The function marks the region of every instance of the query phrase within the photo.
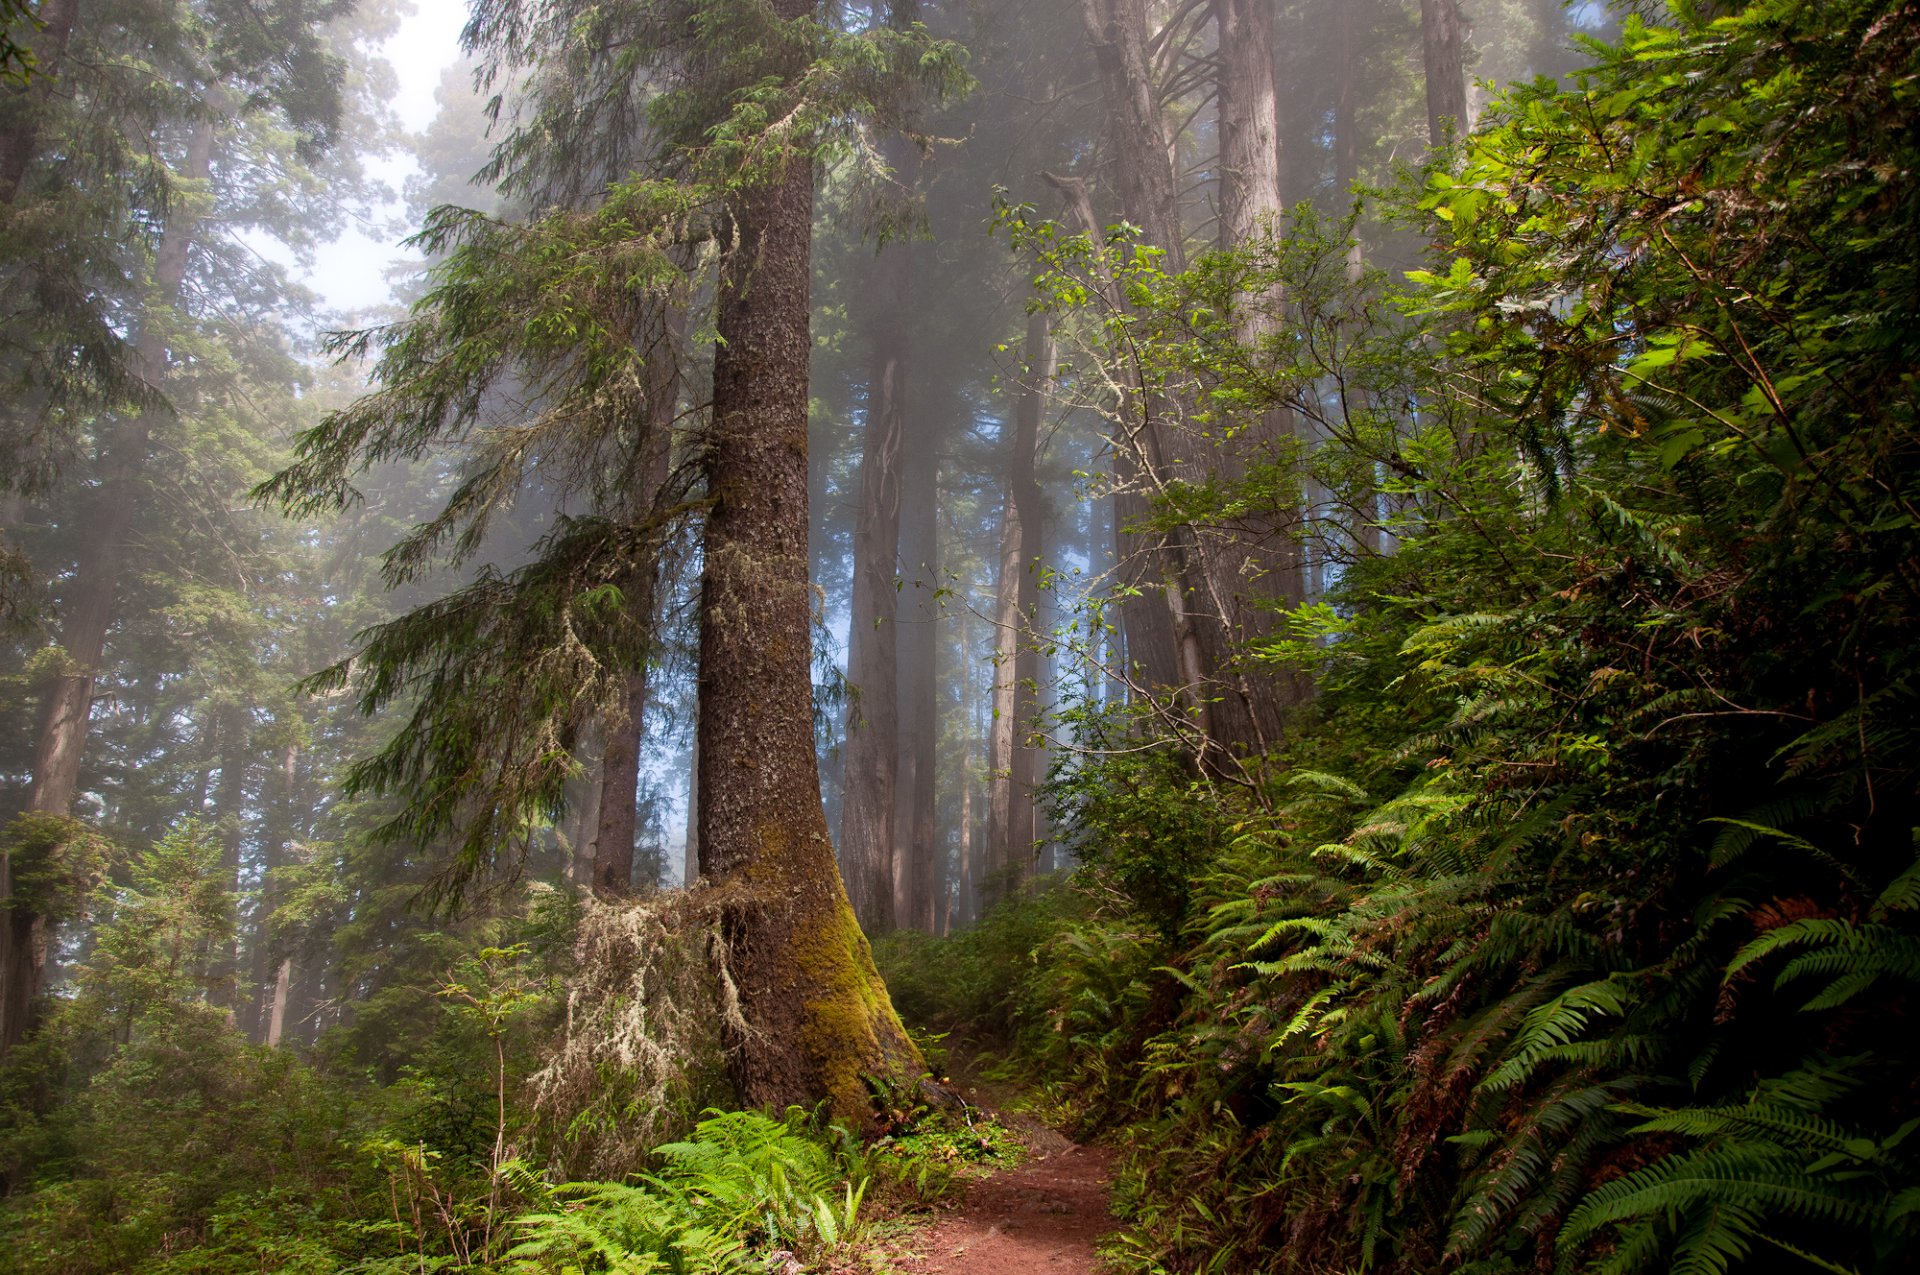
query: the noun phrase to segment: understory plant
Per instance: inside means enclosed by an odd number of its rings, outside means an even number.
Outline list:
[[[1009,1038],[1071,1088],[1129,1150],[1119,1194],[1132,1225],[1119,1250],[1144,1268],[1184,1271],[1905,1271],[1920,1251],[1920,1076],[1911,1021],[1920,974],[1920,752],[1913,678],[1920,663],[1920,288],[1919,11],[1901,0],[1757,0],[1632,19],[1574,83],[1520,87],[1400,200],[1397,215],[1431,239],[1430,264],[1401,281],[1353,269],[1346,227],[1298,209],[1286,233],[1171,275],[1122,228],[1096,242],[1008,211],[1016,243],[1041,256],[1041,304],[1114,370],[1106,384],[1153,386],[1159,405],[1228,430],[1244,414],[1286,411],[1304,439],[1299,474],[1167,485],[1159,515],[1168,525],[1312,498],[1301,536],[1330,586],[1241,654],[1274,678],[1311,674],[1318,692],[1271,754],[1225,768],[1140,715],[1090,724],[1054,792],[1081,859],[1077,910],[1029,943],[1051,972],[1021,979],[1024,1021],[1046,1032]],[[1102,306],[1101,279],[1118,279],[1126,307]]]

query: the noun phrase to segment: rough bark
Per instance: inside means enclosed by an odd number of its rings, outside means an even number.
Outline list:
[[[738,996],[737,1012],[725,1015],[729,1071],[743,1103],[765,1109],[827,1101],[835,1117],[866,1123],[872,1118],[865,1076],[921,1073],[922,1062],[898,1021],[843,890],[822,808],[813,734],[807,552],[807,423],[812,170],[806,159],[790,159],[785,173],[735,197],[718,299],[711,438],[705,469],[710,506],[705,533],[698,692],[700,722],[700,859],[721,910],[726,981]],[[776,0],[775,13],[790,20],[812,12],[808,0]]]
[[[644,667],[627,676],[617,703],[605,714],[603,731],[605,738],[592,846],[592,890],[602,898],[620,898],[632,893],[641,729],[649,682]]]
[[[1245,242],[1260,230],[1263,223],[1277,216],[1281,208],[1282,168],[1275,62],[1273,5],[1262,0],[1213,0],[1218,35],[1219,141],[1220,150],[1219,211],[1221,243],[1228,248]]]
[[[890,931],[895,925],[895,814],[899,741],[896,587],[900,524],[900,488],[908,263],[905,245],[879,251],[873,285],[876,303],[865,317],[871,359],[861,457],[858,510],[856,517],[849,645],[849,678],[853,694],[846,713],[840,850],[848,891],[863,926],[869,933]]]
[[[1146,0],[1081,0],[1083,18],[1095,56],[1106,111],[1105,122],[1116,194],[1127,217],[1142,227],[1148,242],[1166,251],[1168,269],[1182,269],[1185,259],[1176,174],[1152,73]]]
[[[55,92],[60,65],[63,60],[77,20],[80,0],[46,0],[37,14],[43,26],[32,42],[36,63],[31,79],[24,85],[7,89],[0,97],[0,114],[7,122],[0,125],[0,205],[11,205],[15,200],[37,144],[42,104]]]
[[[118,604],[121,574],[152,433],[163,417],[156,407],[118,423],[103,446],[98,484],[75,565],[73,590],[63,616],[61,639],[66,665],[48,689],[41,707],[27,808],[38,813],[68,814],[77,791],[95,680]],[[0,1059],[25,1035],[43,980],[51,936],[45,918],[23,907],[9,911],[4,948],[0,948]],[[195,223],[189,200],[180,202],[155,257],[155,305],[162,309],[174,307],[180,300]],[[165,379],[168,361],[164,323],[156,312],[144,322],[133,344],[134,367],[142,380],[157,389]],[[212,124],[203,120],[194,130],[181,176],[204,180],[211,170]],[[0,864],[0,878],[10,878],[10,869]]]
[[[1435,147],[1444,145],[1449,134],[1461,135],[1471,128],[1465,69],[1465,26],[1458,0],[1420,0],[1421,23],[1428,123],[1430,144]]]
[[[1036,472],[1039,427],[1055,356],[1045,314],[1029,315],[1024,352],[1026,384],[1015,412],[1003,520],[997,601],[994,706],[990,728],[988,862],[984,905],[990,907],[1018,893],[1031,868],[1035,829],[1033,796],[1035,757],[1029,741],[1036,711],[1038,582],[1038,560],[1043,552],[1044,513]]]

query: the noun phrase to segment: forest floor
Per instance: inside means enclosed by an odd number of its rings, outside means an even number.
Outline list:
[[[887,1243],[886,1267],[905,1275],[1092,1275],[1103,1267],[1096,1251],[1096,1242],[1116,1228],[1108,1207],[1114,1155],[1108,1148],[1077,1144],[1032,1118],[1008,1111],[993,1092],[965,1083],[958,1085],[967,1102],[986,1110],[1020,1137],[1028,1157],[1020,1164],[968,1182],[955,1210]]]

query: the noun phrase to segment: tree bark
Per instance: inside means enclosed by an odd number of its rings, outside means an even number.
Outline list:
[[[1265,0],[1213,0],[1218,36],[1220,240],[1228,249],[1248,241],[1281,212],[1282,168],[1275,62],[1273,5]]]
[[[624,898],[632,892],[641,728],[648,689],[648,679],[644,667],[627,675],[617,703],[605,714],[603,725],[604,744],[592,842],[591,887],[602,898]]]
[[[790,157],[785,173],[735,196],[718,300],[711,441],[705,464],[710,509],[705,529],[698,692],[700,727],[700,860],[719,897],[726,984],[738,994],[737,1010],[723,1015],[729,1070],[743,1104],[774,1109],[826,1100],[836,1118],[870,1124],[872,1107],[865,1076],[919,1075],[923,1063],[898,1021],[842,887],[821,801],[812,719],[807,494],[811,163]],[[809,0],[775,0],[775,14],[790,21],[811,13]]]
[[[846,714],[840,848],[849,895],[865,930],[884,933],[896,925],[895,877],[896,873],[895,811],[899,757],[897,579],[900,533],[900,487],[908,262],[905,244],[878,252],[873,288],[878,302],[866,317],[871,354],[855,533],[849,647],[849,678],[853,693]]]
[[[1465,24],[1459,8],[1459,0],[1420,0],[1421,24],[1430,146],[1437,148],[1444,145],[1450,131],[1459,136],[1471,129],[1465,70]]]
[[[48,690],[41,708],[27,808],[38,813],[68,814],[77,791],[95,680],[117,608],[121,572],[152,433],[163,417],[160,409],[147,409],[113,429],[100,458],[100,481],[76,562],[74,591],[62,624],[62,645],[67,663]],[[25,1036],[43,982],[50,935],[45,917],[21,907],[9,911],[4,948],[0,948],[0,1060]],[[134,366],[142,380],[156,389],[165,381],[168,361],[164,322],[158,312],[179,305],[196,221],[191,198],[183,198],[156,251],[154,274],[155,311],[144,319],[133,347]],[[213,132],[210,120],[196,123],[181,176],[203,180],[210,174]],[[0,863],[0,879],[10,879],[10,866]]]

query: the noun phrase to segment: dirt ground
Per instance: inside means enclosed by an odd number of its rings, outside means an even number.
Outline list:
[[[1050,1129],[1024,1118],[1001,1114],[1001,1120],[1016,1128],[1031,1154],[1020,1166],[969,1183],[957,1210],[889,1245],[893,1268],[906,1275],[1091,1275],[1100,1269],[1094,1244],[1116,1228],[1108,1207],[1114,1153],[1102,1147],[1076,1145]],[[974,1091],[968,1098],[978,1101],[984,1096]]]

